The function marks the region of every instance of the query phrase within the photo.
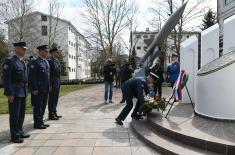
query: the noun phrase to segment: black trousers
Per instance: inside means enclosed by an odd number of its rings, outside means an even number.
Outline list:
[[[15,97],[12,103],[9,102],[9,121],[10,125],[11,139],[18,139],[20,135],[24,134],[23,133],[23,124],[25,116],[26,102],[26,98],[24,97]]]
[[[124,121],[132,109],[133,107],[133,97],[129,96],[124,94],[124,96],[126,99],[126,105],[119,115],[118,118],[119,119],[123,121]],[[138,99],[134,110],[133,109],[133,114],[132,112],[131,117],[134,117],[138,115],[140,105],[140,101],[139,103]]]
[[[31,97],[33,108],[34,125],[35,126],[39,126],[43,124],[43,116],[45,112],[46,106],[47,105],[48,93],[46,92],[39,92],[39,94],[37,95],[32,95]]]
[[[122,94],[122,100],[121,101],[125,102],[126,100],[123,93]],[[127,80],[121,80],[121,88],[123,85],[126,81]]]
[[[52,116],[56,114],[57,112],[57,107],[59,95],[60,88],[52,88],[52,90],[49,94],[48,106],[49,116]]]

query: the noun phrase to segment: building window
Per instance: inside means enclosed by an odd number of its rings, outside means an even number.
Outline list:
[[[235,1],[235,0],[225,0],[225,5],[227,5]]]
[[[144,35],[143,38],[148,38],[148,35]]]
[[[41,15],[41,21],[47,21],[47,16],[45,15]]]
[[[141,35],[137,35],[136,38],[141,38]]]
[[[47,36],[47,26],[42,26],[42,36]]]
[[[142,48],[139,46],[138,45],[137,50],[140,50]]]

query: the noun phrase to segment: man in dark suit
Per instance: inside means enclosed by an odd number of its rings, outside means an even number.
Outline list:
[[[126,81],[122,87],[122,92],[126,100],[126,105],[122,111],[116,119],[115,119],[117,124],[122,125],[123,125],[123,122],[121,121],[124,121],[131,110],[133,106],[133,98],[137,98],[137,100],[135,108],[131,116],[134,119],[140,119],[140,110],[143,105],[144,105],[145,99],[145,94],[148,94],[148,89],[149,85],[154,85],[152,84],[156,83],[159,78],[158,76],[151,72],[147,78],[141,77],[131,78],[130,80]]]
[[[122,81],[122,85],[128,80],[132,77],[133,70],[131,65],[128,63],[125,65],[123,65],[122,71],[123,69],[122,74],[122,78],[123,76]],[[121,99],[120,103],[125,103],[125,101],[126,101],[124,96],[122,93],[122,101]]]
[[[30,81],[31,93],[31,97],[33,108],[34,124],[34,128],[39,129],[45,129],[50,126],[48,124],[44,124],[43,119],[43,115],[44,115],[47,103],[48,94],[51,89],[50,86],[50,69],[49,64],[46,58],[47,58],[48,54],[48,49],[47,45],[43,45],[38,47],[37,46],[38,52],[38,58],[31,63],[30,70]]]
[[[63,116],[61,116],[57,115],[57,107],[59,95],[60,87],[60,83],[61,67],[60,63],[58,59],[61,51],[57,48],[54,48],[50,50],[51,56],[48,60],[50,67],[50,84],[52,89],[50,93],[49,94],[48,108],[49,114],[49,120],[57,120]]]
[[[10,123],[11,141],[15,143],[21,143],[23,142],[23,138],[27,138],[31,136],[29,135],[24,133],[23,128],[23,124],[25,116],[26,103],[26,99],[28,91],[27,89],[28,81],[28,74],[27,67],[23,58],[25,54],[26,50],[26,43],[24,42],[20,42],[18,43],[14,43],[15,52],[14,56],[6,60],[6,61],[3,65],[3,75],[4,89],[4,93],[8,98],[9,107]]]

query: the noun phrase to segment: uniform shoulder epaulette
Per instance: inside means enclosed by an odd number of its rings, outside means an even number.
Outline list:
[[[3,65],[2,63],[2,68],[5,69],[8,67],[11,62],[12,58],[10,55],[9,57],[8,57],[5,59]]]

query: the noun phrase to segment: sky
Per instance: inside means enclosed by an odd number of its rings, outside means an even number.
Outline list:
[[[83,0],[60,0],[60,1],[64,7],[61,17],[61,18],[65,19],[69,21],[83,34],[84,34],[84,27],[86,26],[82,21],[81,13],[84,9]],[[151,7],[156,6],[156,2],[160,1],[162,0],[133,0],[136,4],[138,8],[137,18],[137,22],[136,20],[138,26],[136,28],[137,31],[145,31],[147,27],[151,30],[156,30],[151,26],[150,22],[154,17],[150,10]],[[44,13],[48,13],[48,5],[50,0],[36,0],[35,5],[35,10],[40,11]],[[215,13],[217,9],[217,1],[215,0],[205,0],[208,1],[205,5],[210,7]],[[126,43],[130,42],[129,41],[129,33],[128,31],[124,31],[122,36]],[[199,0],[189,0],[188,5],[189,8],[194,3]],[[196,23],[201,22],[201,18],[190,23],[193,25]],[[176,0],[174,1],[178,1],[180,0]]]
[[[83,10],[84,9],[83,0],[60,0],[64,7],[63,12],[61,16],[63,18],[70,21],[74,26],[78,28],[78,31],[80,28],[81,30],[84,25],[81,21],[81,10]],[[137,14],[137,19],[138,25],[137,30],[139,31],[143,31],[147,28],[152,28],[149,21],[153,20],[153,16],[149,8],[150,8],[156,5],[156,2],[160,0],[133,0],[136,4],[137,5],[139,10]],[[45,13],[48,13],[48,7],[49,0],[36,0],[36,3],[35,3],[37,7],[35,7],[36,10],[41,11]],[[213,11],[216,11],[217,5],[217,1],[215,0],[207,0],[210,4],[209,3],[209,7],[213,9]],[[189,0],[189,5],[198,0]]]

